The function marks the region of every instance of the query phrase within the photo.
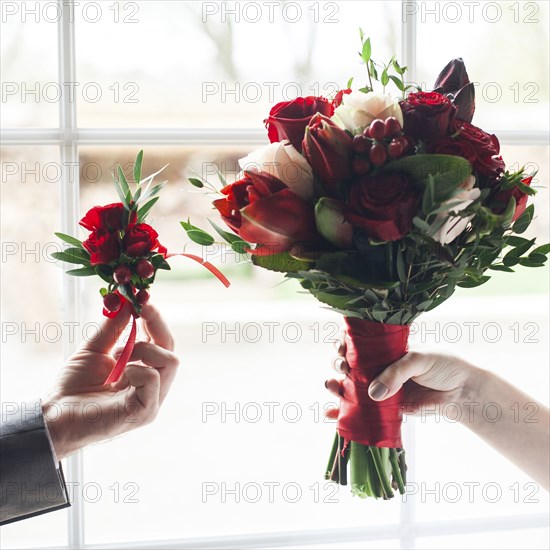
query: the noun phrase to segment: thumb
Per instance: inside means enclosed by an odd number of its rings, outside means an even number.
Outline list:
[[[410,352],[394,363],[386,368],[382,373],[371,382],[368,392],[371,398],[376,401],[381,401],[389,398],[396,394],[409,379],[424,374],[429,371],[432,366],[429,356],[420,353]]]

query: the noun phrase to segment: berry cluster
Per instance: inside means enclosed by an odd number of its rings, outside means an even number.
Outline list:
[[[381,166],[389,159],[396,159],[400,157],[409,150],[411,144],[408,139],[403,133],[400,123],[395,117],[389,117],[384,120],[380,119],[375,119],[362,133],[355,136],[353,140],[353,145],[354,157],[352,163],[352,167],[353,173],[357,176],[362,176],[367,174],[372,168]]]
[[[134,295],[135,301],[140,305],[145,305],[149,299],[149,294],[146,288],[137,289],[132,283],[133,279],[139,287],[149,287],[150,281],[146,281],[155,275],[155,268],[149,260],[141,258],[133,266],[123,265],[116,267],[113,273],[113,280],[119,285],[123,285],[126,291],[130,290]],[[105,294],[103,298],[104,307],[109,311],[113,313],[119,310],[122,304],[122,299],[118,292],[114,291]],[[135,278],[139,278],[138,282]]]

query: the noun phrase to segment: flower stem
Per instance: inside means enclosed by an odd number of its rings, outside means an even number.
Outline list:
[[[396,450],[392,448],[390,451],[390,458],[389,458],[392,468],[393,479],[395,480],[399,489],[400,494],[404,494],[405,490],[403,478],[401,474],[401,469],[399,463],[398,455]]]
[[[384,499],[387,499],[393,497],[393,491],[390,484],[386,474],[385,468],[382,462],[380,451],[382,450],[377,447],[371,446],[369,448],[372,455],[377,475],[380,482],[383,495]]]
[[[332,472],[335,458],[338,450],[339,440],[339,436],[337,432],[336,432],[327,467],[325,471],[325,479],[330,480]]]

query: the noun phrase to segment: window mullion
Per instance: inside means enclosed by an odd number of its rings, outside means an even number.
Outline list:
[[[416,12],[409,14],[407,8],[408,1],[402,0],[401,13],[401,22],[402,56],[401,62],[407,67],[407,81],[416,82],[417,36],[417,21]],[[414,499],[410,499],[404,498],[401,503],[400,514],[400,547],[409,549],[415,548],[415,518]],[[414,422],[410,421],[403,424],[403,429],[405,438],[407,467],[407,482],[415,481],[416,473],[416,452]]]
[[[65,234],[76,234],[79,211],[79,170],[75,169],[78,165],[78,154],[76,142],[77,125],[76,120],[76,98],[71,96],[69,91],[72,87],[65,84],[76,82],[74,15],[74,0],[58,0],[62,16],[58,24],[58,73],[59,83],[62,94],[59,106],[59,129],[61,173],[60,188],[61,228]],[[74,489],[71,493],[72,506],[68,511],[68,543],[70,548],[82,548],[84,544],[84,522],[82,492]],[[64,274],[62,283],[63,315],[68,322],[79,318],[79,279]],[[67,458],[67,473],[69,479],[77,489],[83,487],[82,452],[80,451]],[[75,351],[76,344],[66,334],[63,343],[64,355],[67,357]]]

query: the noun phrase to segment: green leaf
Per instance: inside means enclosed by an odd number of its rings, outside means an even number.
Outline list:
[[[154,205],[159,199],[159,197],[158,196],[151,199],[138,209],[137,213],[138,221],[139,223],[143,222],[151,209]]]
[[[60,239],[63,241],[76,247],[83,248],[82,242],[79,240],[69,235],[63,234],[65,233],[56,232],[55,235]]]
[[[401,91],[405,91],[405,87],[401,79],[393,75],[390,75],[389,78],[393,81],[397,88]]]
[[[387,68],[384,68],[382,72],[380,81],[383,86],[385,86],[388,84],[389,80],[388,74],[387,72]]]
[[[138,184],[140,183],[141,179],[142,168],[143,156],[143,150],[141,150],[138,154],[135,162],[133,174],[134,178],[134,181]]]
[[[536,262],[527,258],[525,259],[520,260],[520,265],[527,267],[544,267],[545,265],[544,263]]]
[[[194,242],[203,246],[211,246],[215,242],[213,237],[205,231],[193,225],[188,221],[186,222],[182,221],[180,223],[185,230],[189,238]]]
[[[90,257],[88,252],[81,248],[69,248],[59,252],[55,252],[51,254],[52,258],[68,263],[88,265],[90,261]]]
[[[346,88],[351,88],[354,78],[355,77],[350,77],[347,82]]]
[[[131,200],[131,195],[132,197],[131,191],[123,171],[120,165],[117,165],[118,180],[121,187],[121,189],[127,198],[128,202]]]
[[[514,236],[510,236],[506,238],[506,244],[510,246],[515,247],[528,243],[533,242],[528,239],[521,237]]]
[[[520,234],[526,231],[530,224],[532,220],[534,213],[534,207],[535,206],[531,205],[526,208],[525,212],[516,220],[512,226],[512,230],[516,233]]]
[[[511,267],[504,265],[497,264],[495,265],[489,266],[490,271],[491,270],[509,272],[514,272],[514,271]]]
[[[433,177],[435,197],[436,202],[442,202],[450,198],[459,185],[471,174],[471,167],[468,161],[464,158],[452,155],[430,154],[421,154],[413,156],[408,156],[391,162],[384,166],[381,173],[399,173],[408,177],[414,185],[424,190]]]
[[[413,219],[413,223],[417,228],[421,230],[421,232],[425,234],[429,234],[431,229],[431,226],[426,222],[418,217],[414,217]]]
[[[531,252],[528,257],[528,260],[537,263],[545,263],[548,259],[546,254],[542,254],[533,252]]]
[[[115,178],[114,180],[114,185],[120,200],[126,210],[130,210],[129,202],[119,183]]]
[[[361,55],[363,60],[367,63],[370,61],[371,57],[371,44],[370,37],[364,41]]]
[[[550,252],[550,243],[548,243],[535,248],[531,253],[532,254],[536,254],[534,253],[548,255]]]
[[[209,222],[215,230],[225,241],[229,243],[232,249],[239,254],[244,254],[248,251],[246,250],[251,248],[250,244],[237,235],[228,232],[222,229],[216,224],[213,221],[209,220]]]
[[[96,275],[96,269],[93,267],[83,267],[85,268],[80,268],[67,271],[66,273],[70,275],[77,276],[89,276]]]
[[[403,252],[402,252],[401,248],[398,248],[396,257],[396,261],[397,273],[400,281],[402,282],[406,282],[407,278],[405,263],[403,256]]]
[[[150,258],[150,260],[152,264],[155,269],[159,269],[170,270],[170,266],[162,254],[156,254]]]
[[[253,264],[264,268],[273,271],[286,273],[291,272],[307,271],[311,267],[311,263],[306,261],[297,259],[292,256],[287,252],[265,256],[252,255],[252,262]]]
[[[469,278],[468,278],[458,283],[457,287],[458,286],[462,288],[473,288],[481,285],[488,281],[491,277],[489,276],[483,276],[477,279]]]
[[[196,178],[188,178],[188,181],[193,185],[198,188],[203,188],[204,186],[204,184],[200,179]]]

